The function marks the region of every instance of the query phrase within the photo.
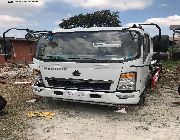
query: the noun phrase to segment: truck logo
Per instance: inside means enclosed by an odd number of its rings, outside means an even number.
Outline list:
[[[73,76],[80,76],[81,73],[77,70],[76,69],[73,73],[72,72]]]
[[[51,67],[44,67],[44,70],[58,70],[56,71],[61,70],[66,70],[68,68],[64,67],[55,68]]]

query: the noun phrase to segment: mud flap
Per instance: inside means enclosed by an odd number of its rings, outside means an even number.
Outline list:
[[[154,89],[155,89],[157,81],[158,81],[160,74],[161,70],[161,66],[160,68],[159,66],[155,74],[153,75],[152,75],[151,88]]]

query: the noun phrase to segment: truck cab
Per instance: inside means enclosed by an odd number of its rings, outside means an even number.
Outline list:
[[[33,90],[34,94],[44,97],[50,97],[58,99],[77,102],[81,102],[97,104],[117,105],[126,104],[137,104],[142,105],[144,102],[147,89],[151,81],[152,73],[151,66],[154,54],[157,54],[153,50],[153,42],[149,34],[141,28],[136,27],[132,28],[114,27],[94,27],[90,28],[61,29],[59,32],[48,34],[43,34],[39,39],[36,51],[36,55],[33,60],[33,64],[30,65],[33,70],[34,79],[33,82]]]

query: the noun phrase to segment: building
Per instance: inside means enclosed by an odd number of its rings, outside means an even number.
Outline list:
[[[8,38],[12,43],[13,45],[12,52],[13,50],[12,57],[11,59],[8,59],[8,62],[16,63],[18,62],[22,62],[31,63],[33,59],[35,52],[37,42],[35,41],[26,40],[25,38],[15,38],[11,37],[10,39],[8,36]],[[5,63],[5,61],[4,54],[0,53],[0,64]],[[1,37],[0,40],[1,43],[3,41]]]

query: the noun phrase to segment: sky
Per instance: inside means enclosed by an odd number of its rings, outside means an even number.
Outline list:
[[[0,36],[2,36],[3,32],[10,28],[27,28],[35,30],[49,30],[58,31],[59,28],[58,25],[61,21],[75,15],[82,14],[90,13],[94,12],[98,10],[110,10],[113,12],[118,11],[120,20],[122,26],[130,26],[135,23],[154,23],[159,24],[162,30],[162,34],[167,34],[172,36],[173,32],[169,28],[170,25],[180,25],[180,0],[37,0],[33,2],[35,0],[17,0],[0,0]],[[25,32],[12,30],[12,31],[8,32],[6,36],[24,37]],[[158,30],[154,27],[149,26],[144,29],[153,36],[157,34]],[[12,3],[8,3],[8,1],[12,1]]]

